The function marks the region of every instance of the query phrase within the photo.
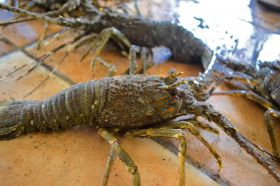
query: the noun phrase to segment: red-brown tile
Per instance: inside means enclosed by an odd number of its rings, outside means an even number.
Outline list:
[[[52,95],[58,91],[64,89],[69,86],[68,84],[63,81],[52,74],[49,73],[49,71],[42,67],[36,67],[31,73],[27,74],[28,70],[35,65],[34,61],[19,51],[17,51],[5,56],[0,59],[0,77],[1,75],[0,82],[1,89],[0,96],[0,100],[19,99],[34,99],[38,100],[39,99],[46,98]],[[40,86],[34,93],[29,96],[26,96],[42,82],[46,77],[49,77],[47,81]],[[24,78],[17,79],[22,76]]]
[[[5,41],[6,40],[0,40],[0,56],[1,56],[8,53],[8,52],[12,52],[10,51],[14,50],[14,46],[13,46]]]
[[[5,185],[91,185],[95,186],[102,185],[102,179],[104,174],[106,162],[109,151],[109,145],[97,134],[96,130],[88,129],[76,129],[71,131],[51,134],[37,134],[24,136],[10,141],[1,141],[0,151],[1,161],[0,175],[1,183]],[[178,160],[176,156],[153,141],[146,139],[125,138],[120,140],[124,149],[131,155],[138,167],[141,175],[141,180],[143,185],[152,186],[156,185],[161,186],[171,186],[179,184]],[[131,177],[121,160],[117,159],[114,164],[108,185],[118,185],[127,186],[131,185]],[[186,185],[194,185],[198,186],[209,185],[218,185],[192,166],[187,165],[186,178]]]
[[[21,47],[22,47],[31,43],[37,40],[44,32],[44,25],[42,21],[38,20],[34,20],[32,21],[19,23],[8,26],[2,29],[1,35],[6,38],[13,42],[16,46]],[[56,25],[50,24],[49,27],[47,34],[48,35],[53,34],[51,33],[57,32],[62,28]]]

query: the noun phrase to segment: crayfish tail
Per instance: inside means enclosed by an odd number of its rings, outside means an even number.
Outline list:
[[[25,102],[21,102],[19,101],[17,102],[1,102],[0,107],[0,139],[11,139],[16,137],[20,135],[24,132],[24,125],[22,125],[20,115]]]

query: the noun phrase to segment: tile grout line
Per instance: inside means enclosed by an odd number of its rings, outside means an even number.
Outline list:
[[[38,41],[35,41],[23,47],[19,47],[11,41],[5,37],[4,37],[0,39],[7,43],[11,45],[15,49],[11,51],[0,56],[1,57],[3,57],[17,51],[20,51],[33,60],[38,64],[36,56],[35,56],[31,54],[27,51],[24,49],[31,46],[35,44]],[[38,65],[42,67],[53,74],[60,79],[64,81],[70,85],[72,85],[76,83],[76,82],[71,79],[57,70],[53,70],[55,69],[51,66],[43,62],[42,63]],[[50,35],[45,39],[47,39],[60,32],[57,32]]]
[[[50,72],[51,73],[58,77],[60,79],[64,81],[70,85],[72,85],[78,83],[74,81],[67,76],[57,70],[51,66],[43,62],[44,63],[42,63],[38,65],[44,68]],[[31,54],[24,49],[21,49],[22,52],[29,57],[38,63],[35,56]]]
[[[3,57],[10,54],[11,53],[16,51],[17,50],[22,50],[22,49],[30,47],[38,42],[37,40],[31,41],[33,42],[28,43],[25,45],[21,47],[17,46],[16,44],[6,37],[5,36],[1,36],[1,33],[0,36],[0,42],[1,40],[10,45],[12,45],[13,49],[13,50],[10,51],[10,52],[2,54],[1,56],[0,54],[0,57]],[[65,32],[65,30],[63,30],[56,32],[52,33],[45,37],[45,41],[46,40],[52,37],[56,34],[63,32]]]

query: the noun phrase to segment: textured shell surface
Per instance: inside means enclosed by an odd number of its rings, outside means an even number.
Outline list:
[[[168,120],[176,117],[180,107],[180,104],[176,98],[172,97],[168,91],[164,89],[165,83],[159,77],[153,76],[123,76],[118,78],[104,79],[105,83],[108,80],[105,96],[106,96],[106,101],[97,118],[98,124],[105,127],[135,128],[141,127]]]

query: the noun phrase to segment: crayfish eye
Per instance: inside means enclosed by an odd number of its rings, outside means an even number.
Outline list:
[[[176,96],[180,98],[184,98],[186,94],[185,90],[181,87],[177,87],[175,90]]]
[[[170,95],[171,96],[175,99],[182,98],[186,97],[186,87],[184,85],[180,85],[182,86],[179,86],[175,88],[169,89],[167,90]]]
[[[181,85],[179,84],[175,84],[175,86],[172,86],[172,84],[169,88],[169,86],[165,86],[164,88],[169,94],[171,96],[175,99],[182,98],[186,97],[186,90],[188,90],[186,85],[185,84]]]
[[[170,89],[172,90],[168,90],[169,95],[173,97],[173,98],[177,98],[177,94],[175,89]]]
[[[181,87],[178,87],[168,91],[169,93],[174,99],[183,98],[186,96],[186,92],[184,88],[180,86]]]

